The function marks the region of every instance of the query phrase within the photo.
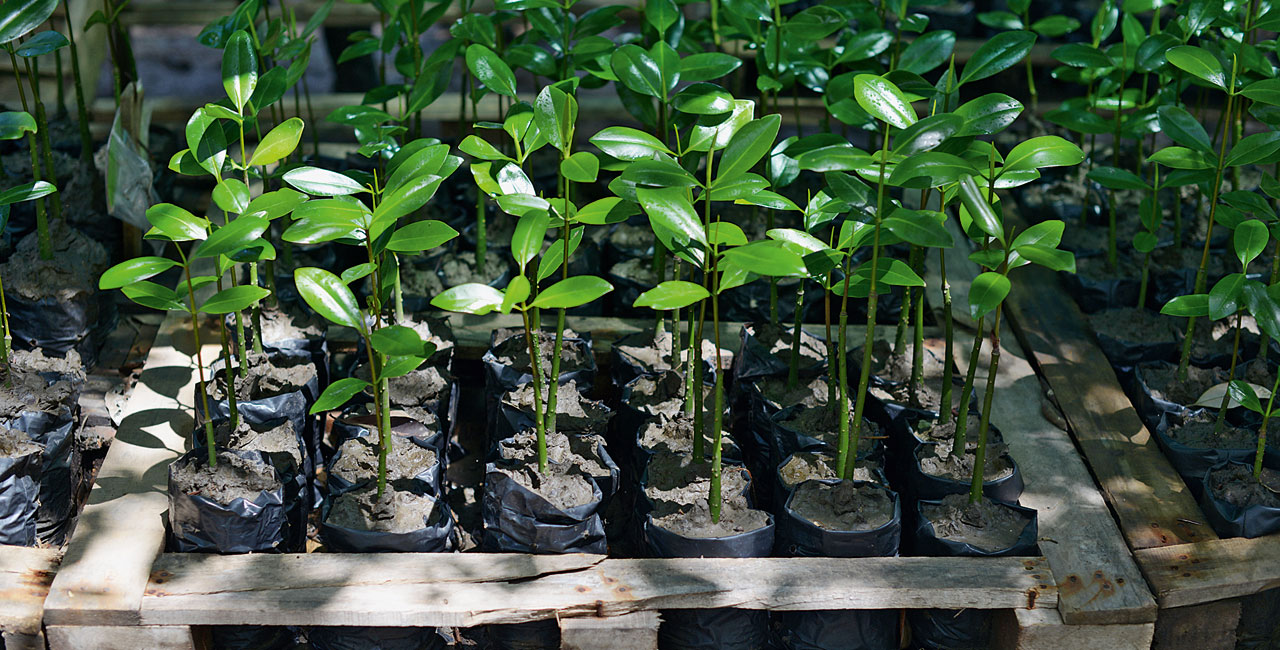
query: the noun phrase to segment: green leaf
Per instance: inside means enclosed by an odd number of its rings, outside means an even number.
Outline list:
[[[345,284],[350,285],[355,282],[371,275],[376,268],[374,264],[370,262],[365,262],[342,271],[340,278]]]
[[[295,270],[294,276],[296,288],[303,299],[313,310],[333,323],[365,331],[366,325],[355,296],[347,285],[339,277],[328,271],[313,267],[302,267]]]
[[[1206,158],[1204,154],[1188,148],[1179,146],[1170,146],[1155,152],[1148,157],[1148,161],[1176,169],[1195,170],[1210,169],[1214,167]]]
[[[1036,34],[1024,31],[1010,31],[1000,33],[989,39],[975,51],[964,67],[960,77],[960,85],[989,77],[1013,66],[1027,56],[1036,40]]]
[[[435,345],[422,339],[416,330],[402,325],[389,325],[372,332],[369,338],[374,350],[387,356],[408,356],[426,358],[435,352]]]
[[[388,224],[421,208],[433,197],[444,179],[439,176],[429,175],[416,177],[401,185],[382,198],[374,212],[374,221],[383,224]]]
[[[38,199],[58,191],[56,187],[47,181],[37,181],[25,184],[0,192],[0,206],[6,206],[16,203]]]
[[[228,40],[224,49],[221,68],[223,85],[228,97],[241,114],[252,93],[258,82],[258,63],[249,34],[244,31],[237,31]]]
[[[1228,393],[1232,401],[1244,406],[1250,410],[1264,415],[1266,412],[1256,392],[1252,386],[1246,382],[1241,380],[1232,380],[1228,385]]]
[[[250,158],[249,165],[254,166],[270,165],[287,157],[295,151],[305,127],[304,122],[299,118],[293,117],[279,124],[264,136]]]
[[[329,384],[317,399],[310,409],[309,414],[314,415],[319,413],[336,409],[344,405],[354,396],[372,387],[372,385],[367,381],[353,377],[347,377],[335,381]]]
[[[614,51],[611,57],[611,68],[621,83],[634,92],[655,98],[666,99],[666,89],[658,63],[642,48],[633,44],[626,44]]]
[[[951,248],[955,243],[951,233],[947,231],[945,224],[945,215],[939,212],[928,210],[910,210],[900,207],[882,222],[884,227],[903,240],[916,246],[940,248]]]
[[[406,253],[417,253],[436,248],[457,237],[458,232],[444,222],[436,220],[427,220],[411,223],[397,230],[392,236],[387,245],[387,249],[395,252]]]
[[[578,114],[578,105],[573,96],[554,86],[547,86],[540,91],[535,100],[534,111],[534,118],[540,132],[552,146],[564,153],[568,153],[572,145],[574,129]]]
[[[6,0],[0,7],[0,43],[8,43],[28,33],[49,19],[58,4],[57,0]]]
[[[894,42],[894,33],[884,29],[870,29],[860,31],[852,36],[844,46],[844,49],[836,63],[840,64],[861,61],[875,57],[887,50]]]
[[[1087,177],[1109,189],[1118,190],[1150,190],[1150,188],[1142,178],[1127,170],[1109,166],[1097,167],[1086,175]]]
[[[1214,320],[1219,320],[1235,314],[1242,305],[1242,290],[1247,278],[1243,273],[1232,273],[1224,277],[1213,286],[1208,295],[1208,316]]]
[[[978,21],[984,25],[999,30],[1020,30],[1025,28],[1025,26],[1020,18],[1010,11],[991,11],[977,14]]]
[[[927,178],[930,185],[935,187],[952,183],[962,178],[977,175],[978,171],[972,164],[958,156],[941,152],[933,151],[912,156],[897,164],[888,178],[889,184],[899,187],[905,187],[914,179]]]
[[[1226,73],[1218,59],[1207,51],[1199,47],[1187,45],[1170,48],[1166,53],[1167,60],[1176,67],[1206,82],[1223,90],[1228,90],[1227,86],[1228,82]]]
[[[1052,58],[1069,66],[1077,68],[1091,68],[1102,70],[1114,67],[1114,62],[1101,50],[1085,43],[1070,43],[1057,48],[1051,53]]]
[[[118,289],[131,284],[150,278],[178,265],[176,261],[161,257],[145,256],[125,261],[110,268],[99,277],[99,289],[104,290]]]
[[[1178,144],[1201,152],[1210,155],[1214,155],[1212,144],[1208,134],[1200,123],[1182,107],[1173,105],[1165,105],[1158,109],[1159,124],[1162,131]]]
[[[1065,222],[1058,220],[1046,220],[1024,230],[1015,237],[1011,245],[1015,250],[1019,247],[1029,245],[1036,245],[1054,248],[1060,245],[1065,228]]]
[[[588,140],[606,154],[623,161],[633,161],[650,158],[659,153],[674,155],[672,151],[654,136],[630,127],[612,126],[602,130]]]
[[[914,109],[904,95],[894,84],[879,76],[867,74],[862,74],[855,77],[854,84],[855,99],[861,107],[871,115],[897,128],[906,129],[918,120]]]
[[[680,10],[674,0],[646,0],[644,8],[644,16],[645,22],[654,27],[659,34],[664,34],[669,27],[677,22],[681,17]]]
[[[509,282],[502,298],[501,304],[498,308],[501,313],[509,313],[514,307],[523,303],[527,300],[531,292],[531,285],[527,277],[523,275],[517,275]]]
[[[283,188],[275,191],[265,193],[250,201],[245,211],[245,215],[257,216],[272,220],[288,214],[307,202],[308,196],[289,188]]]
[[[415,356],[399,356],[389,357],[383,368],[383,372],[382,376],[391,379],[404,376],[418,369],[425,361],[425,357]]]
[[[680,75],[682,80],[694,82],[709,81],[723,77],[739,68],[742,64],[741,59],[721,52],[701,52],[686,57],[681,60]]]
[[[222,255],[229,255],[244,248],[260,237],[270,225],[268,220],[257,217],[242,216],[236,219],[214,231],[190,253],[191,259],[197,259]]]
[[[913,40],[902,53],[898,60],[898,69],[921,75],[925,74],[947,61],[954,49],[956,41],[956,36],[953,32],[946,30],[939,30],[927,33]]]
[[[1247,98],[1253,101],[1263,103],[1272,106],[1280,106],[1280,79],[1274,78],[1268,78],[1253,83],[1243,89],[1241,93]]]
[[[196,217],[184,209],[173,204],[161,203],[147,209],[146,216],[154,229],[172,241],[205,240],[210,223],[205,219]]]
[[[505,212],[517,217],[522,217],[527,214],[537,211],[548,212],[551,208],[550,202],[545,199],[529,194],[506,194],[496,198],[499,207]]]
[[[1163,306],[1160,313],[1166,315],[1180,317],[1203,317],[1209,315],[1209,296],[1205,294],[1192,294],[1173,298]]]
[[[639,213],[634,204],[617,197],[607,197],[595,201],[578,210],[573,220],[577,222],[593,225],[607,225],[624,221],[632,215]]]
[[[1055,271],[1075,273],[1076,269],[1075,255],[1069,251],[1061,250],[1053,247],[1036,244],[1015,245],[1014,251],[1028,261]]]
[[[364,187],[349,177],[342,174],[314,167],[304,166],[291,170],[282,176],[285,181],[297,189],[312,195],[325,196],[343,196],[365,191]]]
[[[892,139],[892,156],[909,156],[930,151],[939,147],[949,138],[961,131],[965,124],[964,117],[951,113],[942,113],[922,118],[911,126],[901,131]]]
[[[590,303],[614,289],[610,283],[598,277],[592,276],[575,276],[560,281],[550,287],[541,291],[531,306],[543,309],[566,309],[578,307]]]
[[[1241,263],[1242,267],[1247,267],[1249,263],[1258,257],[1267,245],[1270,239],[1270,234],[1265,224],[1257,220],[1249,220],[1237,225],[1233,235],[1233,241],[1236,254]]]
[[[777,241],[759,241],[724,251],[725,259],[738,266],[760,275],[774,277],[807,277],[808,271],[801,256],[789,250]]]
[[[1084,159],[1084,153],[1077,146],[1058,136],[1040,136],[1020,143],[1006,156],[1002,174],[1013,171],[1038,169],[1045,167],[1076,165]]]
[[[250,192],[248,186],[244,182],[234,178],[225,178],[216,185],[212,193],[212,199],[217,206],[225,212],[241,214],[247,210],[250,199]]]
[[[386,180],[384,184],[384,192],[395,190],[411,179],[431,175],[449,177],[460,163],[460,158],[450,156],[448,144],[434,144],[411,149],[409,145],[401,149],[388,165]]]
[[[463,152],[477,159],[492,161],[498,160],[503,161],[512,161],[513,159],[503,153],[487,141],[475,135],[468,135],[459,145],[459,149]]]
[[[1280,131],[1267,131],[1247,136],[1236,143],[1226,156],[1225,165],[1231,167],[1259,164],[1270,164],[1280,161]]]
[[[1054,15],[1043,18],[1032,23],[1031,30],[1046,38],[1058,38],[1074,31],[1081,26],[1080,22],[1076,19],[1061,15]]]
[[[1260,330],[1273,340],[1280,339],[1280,305],[1261,282],[1251,281],[1246,283],[1243,292],[1249,311],[1254,317]]]
[[[448,311],[480,315],[488,314],[502,305],[504,296],[503,292],[484,284],[476,283],[467,283],[450,288],[434,297],[430,304],[437,308]]]
[[[683,251],[691,248],[693,244],[708,246],[708,240],[698,217],[682,188],[667,187],[659,189],[637,188],[636,193],[640,203],[648,217],[656,237],[670,250]]]
[[[565,178],[571,181],[581,183],[593,183],[598,179],[599,161],[595,155],[588,152],[577,152],[561,162],[560,169]]]
[[[35,118],[25,111],[6,111],[0,113],[0,140],[13,140],[21,138],[27,133],[37,133],[38,127]]]
[[[655,310],[671,310],[684,308],[696,303],[710,296],[709,292],[700,284],[686,281],[670,280],[662,283],[651,289],[640,294],[634,303],[633,307],[648,307]]]
[[[717,178],[730,178],[750,171],[773,147],[781,122],[781,115],[773,114],[760,119],[750,121],[739,129],[730,140],[722,155],[716,174]]]
[[[959,180],[959,191],[962,203],[975,223],[982,231],[1002,242],[1004,238],[1003,226],[998,216],[988,203],[986,195],[978,188],[972,177],[966,177]]]
[[[976,320],[994,311],[1010,293],[1011,283],[1007,277],[998,273],[988,271],[980,274],[971,283],[969,294],[969,308],[970,316]]]
[[[526,214],[518,220],[512,236],[511,245],[512,254],[519,267],[522,275],[528,263],[538,255],[541,249],[549,221],[549,215],[544,211],[533,211]]]
[[[137,304],[154,309],[166,311],[186,311],[188,307],[177,293],[170,289],[153,282],[143,280],[121,287],[123,294]]]
[[[467,47],[465,56],[467,65],[472,74],[483,83],[486,88],[498,94],[513,98],[517,97],[515,76],[510,67],[499,56],[486,46],[473,43]]]
[[[676,110],[685,113],[699,115],[718,115],[730,112],[734,106],[732,95],[719,86],[708,83],[695,83],[681,90],[673,99],[672,104]]]
[[[262,287],[247,285],[240,285],[225,289],[214,294],[199,307],[200,313],[217,314],[225,314],[245,310],[262,299],[270,295],[270,291]]]
[[[57,31],[49,30],[37,34],[22,43],[16,50],[16,54],[23,57],[36,57],[51,53],[69,44],[68,39]]]

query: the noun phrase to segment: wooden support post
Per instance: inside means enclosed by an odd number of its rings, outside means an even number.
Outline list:
[[[49,650],[83,650],[91,648],[97,650],[196,650],[197,646],[191,628],[183,626],[65,626],[51,625],[47,627]]]
[[[609,648],[613,650],[657,650],[657,636],[659,621],[659,613],[654,611],[645,611],[610,618],[590,617],[570,618],[560,620],[561,637],[561,650],[597,650],[603,648]]]
[[[1235,646],[1235,634],[1241,611],[1239,601],[1233,599],[1186,607],[1163,609],[1156,624],[1152,650],[1233,650]]]

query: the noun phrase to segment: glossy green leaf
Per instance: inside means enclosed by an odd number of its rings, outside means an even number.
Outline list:
[[[233,220],[229,223],[215,230],[190,253],[191,258],[196,259],[230,254],[242,249],[260,237],[269,226],[270,222],[259,217],[244,216]]]
[[[1010,293],[1011,283],[1007,277],[998,273],[987,271],[980,274],[972,281],[969,292],[969,312],[971,317],[976,320],[994,311]]]
[[[545,211],[534,211],[526,214],[518,220],[512,236],[511,247],[512,254],[520,269],[522,274],[528,263],[538,255],[541,249],[550,218]]]
[[[653,135],[629,127],[611,126],[602,130],[588,140],[606,154],[623,161],[632,161],[651,158],[658,153],[673,155],[672,151]]]
[[[676,280],[670,280],[661,283],[655,287],[640,294],[634,303],[633,307],[648,307],[655,310],[669,310],[685,308],[709,297],[709,293],[702,285],[692,282]]]
[[[48,30],[36,34],[25,41],[16,49],[16,54],[23,57],[36,57],[51,53],[69,44],[68,39],[59,32],[52,30]]]
[[[0,206],[7,206],[16,203],[38,199],[58,191],[56,187],[47,181],[36,181],[24,184],[0,192]]]
[[[173,290],[153,282],[143,280],[123,286],[121,290],[124,295],[137,304],[154,309],[166,311],[188,311],[188,306],[180,295]]]
[[[626,44],[614,51],[611,57],[612,70],[622,84],[634,92],[651,97],[666,98],[666,88],[657,62],[642,48],[633,44]]]
[[[104,290],[118,289],[133,283],[148,279],[178,265],[178,262],[166,258],[150,256],[143,256],[126,261],[111,267],[99,277],[99,289]]]
[[[959,192],[962,203],[977,226],[985,233],[1003,242],[1004,236],[1003,226],[999,218],[988,202],[986,193],[978,188],[972,177],[966,177],[959,180]]]
[[[730,140],[721,157],[716,172],[717,178],[730,178],[750,171],[773,147],[781,122],[781,115],[773,114],[760,119],[750,121],[739,129]]]
[[[431,305],[442,310],[479,315],[487,314],[500,307],[503,303],[504,293],[498,289],[479,283],[467,283],[450,288],[434,297],[431,301]]]
[[[219,209],[229,213],[242,214],[247,210],[250,200],[250,192],[248,186],[244,182],[234,178],[225,178],[217,184],[212,192],[212,199]]]
[[[1076,273],[1076,263],[1074,254],[1068,251],[1037,244],[1015,245],[1015,252],[1020,256],[1028,261],[1051,270],[1069,273]]]
[[[578,307],[589,303],[603,296],[613,289],[610,283],[601,278],[593,276],[575,276],[560,281],[540,292],[531,305],[541,309],[568,309]]]
[[[1159,123],[1161,130],[1177,144],[1188,147],[1209,155],[1214,155],[1212,144],[1208,134],[1200,123],[1181,106],[1168,105],[1158,108]]]
[[[305,166],[290,170],[283,175],[285,182],[297,189],[312,195],[333,197],[349,195],[364,191],[364,187],[354,180],[342,174],[314,167]]]
[[[1212,169],[1214,166],[1203,153],[1182,146],[1170,146],[1153,153],[1148,157],[1148,161],[1176,169],[1187,170],[1195,170]]]
[[[237,31],[228,40],[224,49],[221,69],[223,85],[227,95],[239,113],[243,113],[244,106],[252,95],[258,80],[258,61],[249,34],[244,31]]]
[[[1267,131],[1247,136],[1236,143],[1227,154],[1225,161],[1226,167],[1234,167],[1248,165],[1261,165],[1272,164],[1280,160],[1280,131]]]
[[[209,297],[199,308],[200,313],[217,314],[225,314],[244,310],[270,295],[270,291],[266,288],[249,285],[239,285],[222,290]]]
[[[854,86],[855,99],[861,107],[871,115],[897,128],[904,129],[915,123],[917,119],[914,109],[901,91],[892,83],[877,75],[863,74],[855,77]]]
[[[350,289],[339,277],[328,271],[313,267],[301,267],[294,271],[295,285],[300,295],[312,310],[334,323],[364,331],[366,326],[355,296]]]
[[[638,210],[633,203],[617,197],[608,197],[594,201],[578,211],[573,219],[578,222],[593,225],[607,225],[624,221],[633,214],[637,214]]]
[[[945,215],[939,212],[928,210],[912,210],[900,208],[883,220],[883,226],[902,240],[917,246],[940,248],[951,248],[955,243],[951,233],[947,231],[945,224]]]
[[[990,38],[977,49],[966,63],[960,76],[960,83],[964,84],[989,77],[1015,65],[1028,55],[1036,40],[1035,34],[1024,31],[1009,31],[1000,33]]]
[[[452,240],[458,236],[458,232],[444,222],[436,220],[427,220],[411,223],[395,231],[388,242],[387,249],[395,252],[406,253],[418,253],[436,248]]]
[[[1206,294],[1191,294],[1173,298],[1163,306],[1160,313],[1166,315],[1180,317],[1199,317],[1208,316],[1209,312],[1208,302],[1210,297]]]
[[[741,59],[722,52],[701,52],[686,57],[681,60],[680,72],[682,80],[691,82],[708,81],[721,78],[738,69],[742,64]]]
[[[6,0],[0,7],[0,43],[8,43],[28,33],[49,19],[58,4],[57,0]]]
[[[1131,171],[1109,166],[1095,167],[1086,177],[1109,189],[1118,190],[1136,190],[1141,191],[1150,189],[1146,182]]]
[[[1207,51],[1199,47],[1188,45],[1183,45],[1169,49],[1166,53],[1167,60],[1176,67],[1206,82],[1223,90],[1227,90],[1228,78],[1219,60]]]
[[[401,325],[392,325],[382,327],[372,332],[369,337],[371,345],[375,351],[390,356],[409,356],[426,358],[435,352],[435,345],[422,339],[418,332],[412,328]]]
[[[534,118],[540,132],[553,147],[565,153],[570,152],[578,113],[578,105],[573,96],[554,86],[547,86],[540,91],[536,98],[534,106]]]
[[[1241,94],[1252,101],[1259,102],[1272,106],[1280,106],[1280,79],[1274,78],[1270,78],[1255,82],[1246,87],[1242,90]]]
[[[504,161],[512,161],[513,159],[503,153],[496,147],[485,140],[475,135],[469,135],[457,146],[461,151],[475,158],[482,160],[493,161],[497,160]]]
[[[1208,295],[1208,315],[1211,319],[1219,320],[1235,314],[1243,303],[1243,287],[1246,281],[1246,276],[1242,273],[1231,273],[1219,280],[1211,289]]]
[[[264,136],[250,158],[249,164],[255,166],[270,165],[287,157],[295,151],[305,127],[304,122],[299,118],[293,117],[279,124]]]
[[[698,115],[717,115],[731,112],[734,106],[732,95],[719,86],[708,83],[695,83],[681,90],[673,99],[672,105],[680,112]]]
[[[569,181],[580,183],[593,183],[598,179],[599,161],[597,157],[589,152],[577,152],[561,162],[560,166],[561,172]]]
[[[156,230],[172,241],[183,241],[202,240],[206,238],[209,225],[207,220],[193,215],[181,207],[167,203],[160,203],[147,209],[146,216],[148,220]]]
[[[708,240],[698,216],[687,198],[683,189],[670,187],[658,189],[637,188],[636,193],[639,201],[648,217],[656,237],[670,250],[685,251],[689,249],[695,244],[702,246],[708,245]]]
[[[1057,166],[1070,166],[1078,164],[1084,159],[1084,153],[1077,146],[1058,136],[1039,136],[1023,142],[1014,147],[1005,158],[1003,173],[1021,170],[1029,170]]]
[[[724,251],[725,259],[738,266],[760,275],[774,277],[806,277],[808,272],[801,255],[787,249],[781,242],[771,241],[759,241]]]
[[[940,30],[927,33],[913,40],[903,51],[898,60],[898,69],[921,75],[926,74],[944,63],[949,59],[954,49],[956,41],[956,36],[953,32],[946,30]]]
[[[356,395],[373,387],[368,381],[353,377],[346,377],[330,383],[321,394],[308,412],[313,415],[340,408]]]
[[[514,98],[517,96],[515,75],[505,61],[489,48],[481,44],[473,43],[467,47],[465,56],[467,65],[472,74],[492,92]]]
[[[966,122],[961,116],[950,113],[941,113],[921,119],[911,126],[899,132],[892,140],[892,155],[897,156],[910,156],[936,149],[948,139],[962,130]]]
[[[1233,234],[1234,249],[1242,267],[1247,267],[1249,263],[1258,257],[1266,247],[1270,239],[1270,234],[1265,223],[1258,220],[1247,220],[1237,226]]]
[[[375,222],[386,224],[414,212],[424,206],[435,194],[443,180],[440,176],[429,175],[416,177],[404,183],[383,197],[374,211]]]
[[[24,111],[6,111],[0,113],[0,140],[13,140],[21,138],[27,133],[35,133],[38,129],[37,122],[31,114]]]
[[[971,163],[956,155],[935,151],[912,156],[898,163],[893,170],[888,180],[889,184],[899,187],[907,186],[912,179],[927,179],[929,185],[936,187],[954,182],[965,177],[976,175],[978,171]]]
[[[507,287],[503,293],[501,303],[498,309],[501,313],[508,313],[514,308],[525,303],[531,293],[531,284],[526,276],[522,275],[517,275],[509,282]]]

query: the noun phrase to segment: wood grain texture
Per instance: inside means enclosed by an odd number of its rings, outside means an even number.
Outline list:
[[[193,361],[194,347],[185,315],[173,313],[167,317],[127,405],[116,438],[108,452],[67,549],[63,564],[51,587],[46,606],[46,624],[138,624],[137,612],[153,563],[163,546],[165,530],[162,515],[167,507],[167,477],[169,464],[184,452],[193,423],[192,407],[197,377]],[[213,358],[217,346],[204,345],[205,362]],[[217,340],[208,331],[201,342]]]
[[[617,616],[643,610],[728,607],[780,610],[853,609],[931,607],[996,609],[1056,606],[1057,595],[1044,558],[872,558],[850,559],[802,558],[632,560],[608,559],[583,567],[512,579],[511,562],[527,572],[534,557],[504,555],[384,555],[377,559],[396,571],[367,571],[371,558],[336,554],[328,557],[275,555],[229,557],[172,554],[162,557],[163,573],[149,585],[140,610],[143,625],[281,624],[467,626],[496,623],[514,623],[553,618]],[[299,562],[314,560],[328,563],[315,582],[298,574]]]
[[[43,607],[50,585],[59,563],[61,554],[57,549],[0,546],[0,630],[11,637],[40,635]]]
[[[1000,611],[993,623],[992,650],[1061,650],[1068,648],[1119,650],[1147,650],[1151,647],[1155,623],[1100,625],[1065,625],[1056,610],[1036,609],[1032,610],[1021,609]]]
[[[1077,443],[1115,513],[1126,539],[1133,550],[1207,540],[1217,538],[1185,485],[1142,424],[1074,301],[1061,289],[1054,274],[1037,267],[1028,267],[1015,285],[1009,303],[1015,329],[1025,346],[1030,347],[1066,418]]]
[[[590,617],[568,618],[560,621],[561,637],[561,650],[598,650],[602,648],[613,650],[658,650],[657,634],[661,616],[655,611],[643,611],[610,618]]]
[[[1236,630],[1240,617],[1240,604],[1238,600],[1228,600],[1163,610],[1156,624],[1151,650],[1234,650],[1236,646]]]
[[[179,626],[69,626],[51,625],[45,629],[50,650],[192,650],[197,648],[191,628]]]
[[[1039,407],[1042,399],[1040,381],[1014,338],[1007,333],[1002,338],[1000,364],[993,398],[991,420],[1001,431],[1024,476],[1027,487],[1018,502],[1037,511],[1041,548],[1058,582],[1060,618],[1067,624],[1151,623],[1156,619],[1156,604],[1098,489],[1066,432],[1047,421]],[[967,333],[956,333],[956,358],[962,372],[966,371],[973,337]],[[975,390],[985,390],[990,355],[990,338],[985,338]]]
[[[1252,539],[1236,538],[1141,550],[1136,555],[1161,607],[1174,608],[1253,594],[1280,586],[1280,540],[1272,536]]]

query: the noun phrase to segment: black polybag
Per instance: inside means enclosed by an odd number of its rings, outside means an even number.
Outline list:
[[[42,349],[50,356],[64,357],[71,350],[76,350],[87,367],[92,367],[97,359],[98,337],[93,334],[113,327],[116,316],[114,297],[107,292],[78,292],[69,298],[61,295],[32,300],[15,292],[5,292],[9,317],[9,327],[14,349]]]
[[[413,491],[438,496],[442,494],[443,471],[447,452],[447,441],[438,428],[408,417],[392,417],[390,434],[423,448],[433,451],[436,457],[436,463],[429,467],[424,467],[410,480]],[[328,459],[327,466],[331,467],[340,459],[342,445],[351,439],[363,439],[370,445],[378,445],[379,433],[370,415],[363,418],[353,417],[340,418],[334,421],[333,429],[338,448]],[[366,484],[375,479],[371,476],[353,483],[339,474],[331,471],[328,476],[326,487],[327,494],[330,499]]]
[[[1109,308],[1135,306],[1140,292],[1140,281],[1133,277],[1122,277],[1094,278],[1074,273],[1059,272],[1059,275],[1066,291],[1076,302],[1083,313],[1090,314]]]
[[[781,476],[781,470],[792,458],[794,454],[787,457],[775,467],[771,475],[771,482],[767,495],[769,499],[767,506],[781,510],[790,498],[798,485],[788,485]],[[890,482],[879,459],[864,457],[858,457],[853,473],[860,468],[865,468],[870,476],[870,482],[879,484],[888,487]],[[831,466],[836,465],[834,452],[812,452],[825,454],[832,458]],[[851,474],[850,478],[855,478]]]
[[[652,367],[622,350],[625,347],[641,347],[653,344],[653,332],[635,332],[618,339],[612,345],[610,351],[610,376],[615,386],[621,388],[642,375],[654,375],[673,370],[669,367]],[[715,379],[714,360],[703,357],[702,361],[703,371],[703,382],[713,386]],[[687,348],[687,330],[681,329],[681,346]],[[675,357],[679,359],[679,353],[675,353]]]
[[[73,428],[75,424],[77,407],[61,404],[56,412],[36,411],[22,411],[15,417],[0,421],[0,426],[25,432],[30,440],[44,446],[39,475],[40,491],[37,515],[37,537],[42,542],[54,545],[61,544],[70,529],[74,507],[74,491],[80,482],[81,465],[79,451],[74,442]]]
[[[1113,367],[1130,367],[1141,363],[1161,361],[1168,361],[1177,357],[1179,347],[1175,340],[1156,342],[1144,342],[1123,340],[1101,333],[1096,333],[1096,338],[1101,349]]]
[[[733,360],[732,374],[735,384],[765,377],[774,377],[787,376],[790,368],[790,348],[778,354],[771,353],[769,346],[754,335],[760,327],[759,323],[743,324],[740,333],[740,348]],[[801,355],[798,370],[800,378],[810,379],[823,373],[827,365],[825,361],[817,361]],[[793,331],[794,327],[787,327],[782,330],[788,334]]]
[[[32,446],[29,452],[21,455],[0,457],[0,545],[33,546],[37,543],[37,524],[40,489],[40,470],[42,461],[43,447],[37,444]]]
[[[663,610],[659,633],[659,647],[664,649],[699,650],[755,650],[769,647],[769,616],[767,611],[732,608]],[[700,539],[690,538],[665,530],[650,517],[646,517],[644,527],[645,542],[651,555],[660,558],[703,557],[768,557],[774,545],[775,524],[770,514],[768,524],[761,528],[727,537]]]
[[[926,444],[918,447],[908,468],[906,490],[914,499],[925,500],[937,500],[949,494],[968,494],[972,483],[968,480],[957,480],[951,478],[931,475],[923,471],[920,461],[921,455],[929,452],[932,445]],[[1025,484],[1020,467],[1006,451],[1000,456],[1013,467],[1010,475],[993,479],[984,478],[983,493],[987,497],[998,501],[1015,502],[1022,494]]]
[[[990,646],[992,614],[991,610],[973,609],[954,610],[938,609],[908,609],[907,615],[916,647],[926,650],[987,650]],[[912,538],[913,555],[948,557],[1002,557],[1034,554],[1037,546],[1038,528],[1035,511],[1011,504],[1006,505],[1021,513],[1031,515],[1031,519],[1014,544],[1007,548],[992,552],[983,550],[968,544],[941,539],[936,536],[932,524],[920,514],[920,507],[938,502],[919,501],[916,508],[917,521]]]
[[[547,619],[525,623],[502,625],[490,625],[487,629],[490,641],[503,650],[558,650],[561,646],[561,635],[558,621],[554,619]]]
[[[312,377],[301,389],[269,397],[251,400],[237,399],[236,405],[239,417],[252,424],[261,425],[282,418],[288,418],[302,437],[309,452],[319,449],[316,427],[316,418],[308,411],[320,394],[323,388],[319,380],[319,370],[316,376]],[[278,350],[268,355],[272,361],[280,360],[290,363],[313,363],[311,353],[303,350]],[[210,398],[207,402],[210,415],[215,422],[230,419],[230,400],[218,400]],[[223,358],[210,365],[215,377],[222,373],[226,388]],[[197,426],[203,421],[203,409],[205,400],[196,398]]]
[[[1252,464],[1256,451],[1256,444],[1238,448],[1204,448],[1185,445],[1169,436],[1168,432],[1171,427],[1181,425],[1186,419],[1205,413],[1204,409],[1184,410],[1179,413],[1168,412],[1162,413],[1153,432],[1153,436],[1173,467],[1188,485],[1193,495],[1200,496],[1206,474],[1210,469],[1230,462]]]
[[[282,626],[212,626],[210,630],[212,647],[221,650],[292,650],[296,647],[295,628]]]
[[[203,496],[186,494],[177,488],[172,479],[173,469],[183,463],[207,463],[207,449],[200,447],[186,453],[170,465],[169,496],[169,520],[174,550],[178,552],[244,553],[282,550],[287,541],[287,515],[283,483],[273,490],[260,492],[251,502],[239,497],[224,505]],[[269,459],[261,452],[237,450],[218,450],[218,454],[231,454],[270,465]]]
[[[897,650],[898,610],[815,610],[778,612],[775,616],[781,626],[780,639],[786,650]],[[892,557],[897,555],[901,538],[901,503],[897,494],[884,488],[892,497],[895,512],[891,521],[873,530],[855,531],[833,531],[818,526],[796,513],[791,506],[791,497],[783,506],[778,520],[776,547],[779,554],[789,556],[846,557]],[[822,481],[833,485],[839,481]]]
[[[1242,507],[1230,503],[1214,494],[1210,488],[1210,475],[1215,471],[1224,469],[1233,464],[1237,464],[1252,467],[1252,461],[1245,463],[1228,460],[1206,470],[1201,479],[1198,500],[1210,525],[1223,538],[1234,537],[1254,538],[1272,534],[1280,530],[1280,508],[1259,504]]]
[[[498,469],[508,463],[487,463],[482,509],[484,524],[483,548],[490,552],[511,552],[553,554],[577,552],[603,554],[607,552],[607,544],[603,524],[599,515],[603,494],[598,484],[588,476],[584,475],[593,487],[593,498],[589,503],[566,509],[560,509]]]
[[[406,532],[371,531],[341,526],[326,520],[321,524],[320,537],[330,549],[340,552],[365,553],[395,552],[414,553],[436,553],[450,551],[453,547],[455,525],[451,510],[444,498],[434,498],[438,514],[433,521],[423,521],[423,527]],[[395,486],[396,489],[405,489],[421,494],[413,484],[406,485],[402,483]],[[387,489],[392,490],[390,483]]]
[[[445,639],[433,628],[403,627],[323,626],[310,628],[306,634],[313,650],[441,650],[447,646]]]
[[[584,468],[601,490],[602,502],[607,505],[619,488],[620,468],[608,451],[604,437],[600,434],[586,433],[564,432],[570,451],[588,460],[596,461],[599,466],[592,468]],[[523,428],[514,432],[507,437],[496,441],[486,460],[496,462],[503,459],[502,447],[518,447],[515,437],[518,433],[533,431],[534,424],[531,418]]]
[[[500,361],[493,351],[499,342],[496,340],[500,330],[494,332],[489,348],[482,357],[485,371],[486,406],[493,406],[502,395],[532,381],[533,378],[531,368],[518,368]],[[572,338],[566,336],[563,340],[564,350],[576,345],[584,350],[587,361],[580,369],[568,369],[562,366],[559,378],[559,383],[566,383],[571,380],[576,381],[580,391],[585,392],[591,390],[598,370],[593,351],[593,345],[589,334],[581,334]],[[520,330],[512,333],[524,340],[524,331]],[[549,368],[542,368],[544,376],[549,374]]]

